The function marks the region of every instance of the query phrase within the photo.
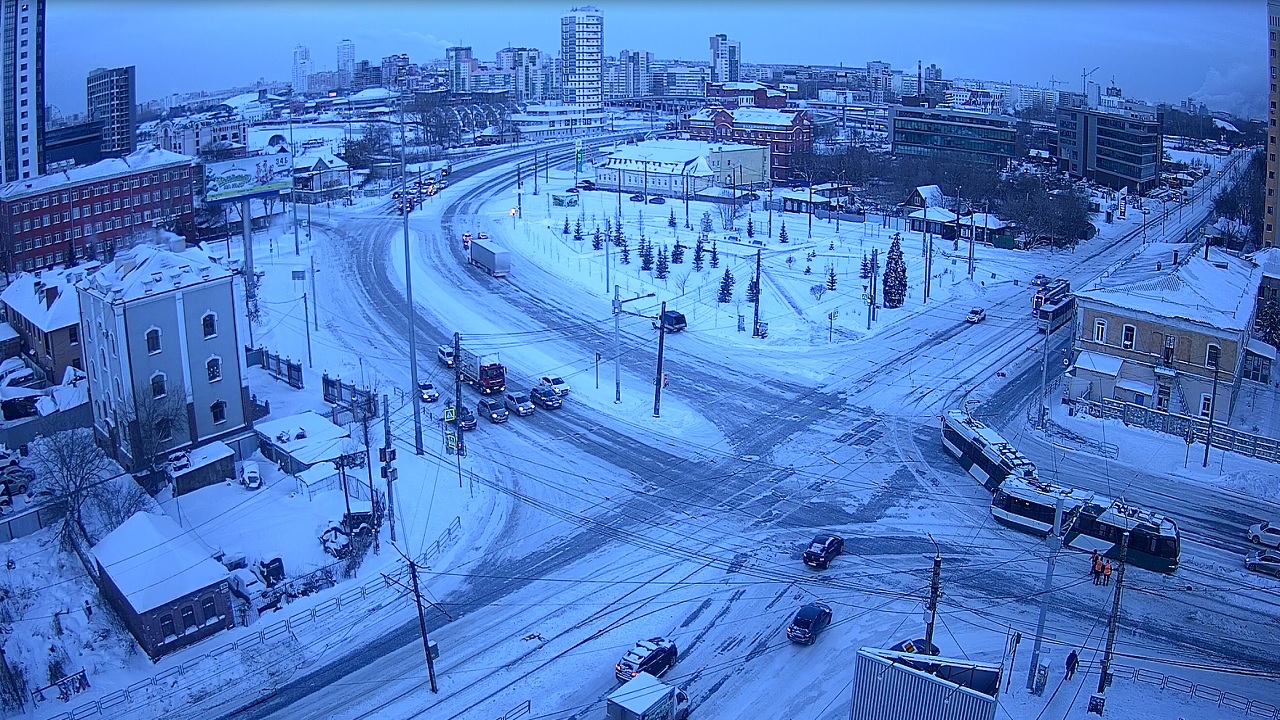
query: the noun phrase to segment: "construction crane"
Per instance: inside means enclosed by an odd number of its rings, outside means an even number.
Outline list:
[[[1087,82],[1089,77],[1100,69],[1100,65],[1092,70],[1086,70],[1082,68],[1082,92],[1087,98]]]

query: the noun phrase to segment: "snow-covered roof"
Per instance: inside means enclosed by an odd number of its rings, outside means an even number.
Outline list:
[[[1277,358],[1277,352],[1276,348],[1265,342],[1256,338],[1249,338],[1247,342],[1247,350],[1255,354],[1269,359],[1274,362]]]
[[[43,332],[49,332],[77,324],[79,320],[79,305],[75,284],[100,267],[100,263],[92,262],[83,264],[74,268],[21,273],[12,279],[10,284],[0,295],[0,300]]]
[[[671,691],[672,688],[648,673],[640,673],[610,694],[607,699],[632,713],[637,717],[642,715],[654,705],[658,700]]]
[[[1102,353],[1087,351],[1081,351],[1077,357],[1075,363],[1076,367],[1115,377],[1119,375],[1123,364],[1123,359]]]
[[[228,573],[222,565],[212,559],[210,551],[196,535],[184,532],[169,516],[139,511],[110,533],[92,549],[93,555],[136,613],[143,613],[225,580]]]
[[[8,322],[0,322],[0,342],[3,342],[15,339],[18,337],[17,333]]]
[[[230,276],[230,272],[198,246],[176,251],[150,244],[142,244],[116,254],[115,259],[87,277],[79,286],[112,302],[128,302],[146,296]],[[172,233],[157,231],[158,239],[173,242],[182,238]]]
[[[942,207],[946,202],[946,197],[938,185],[917,186],[916,191],[924,201],[927,207]]]
[[[961,218],[961,224],[972,225],[989,229],[1000,229],[1006,227],[1006,223],[993,214],[985,213],[974,213],[969,217]]]
[[[9,200],[43,192],[70,184],[78,184],[136,173],[146,170],[178,165],[191,165],[195,163],[195,158],[149,146],[143,146],[126,156],[119,158],[109,158],[90,165],[76,167],[26,180],[19,180],[0,187],[0,199]]]
[[[1129,378],[1123,378],[1115,381],[1115,388],[1128,391],[1142,394],[1146,396],[1151,397],[1155,395],[1155,386],[1151,383]]]
[[[279,448],[304,465],[311,465],[318,462],[334,459],[343,453],[343,447],[349,436],[348,431],[316,413],[308,411],[303,413],[257,424],[254,429],[267,442]],[[304,436],[299,438],[300,430]]]
[[[624,167],[642,170],[647,165],[649,171],[698,176],[707,176],[715,174],[706,159],[714,152],[759,151],[760,146],[731,143],[721,143],[687,140],[653,140],[618,147],[612,151],[604,163],[604,167]]]
[[[1280,248],[1274,247],[1268,247],[1250,254],[1249,257],[1262,268],[1264,276],[1268,278],[1280,279]]]
[[[757,82],[725,82],[720,85],[726,90],[741,91],[753,91],[761,89],[765,89],[765,86]]]
[[[313,484],[329,478],[338,473],[335,463],[330,462],[319,462],[295,474],[295,476],[307,484]]]
[[[234,451],[227,445],[220,441],[215,441],[191,450],[188,454],[191,469],[199,468],[220,460],[234,455]]]
[[[704,121],[714,120],[717,113],[722,112],[728,113],[732,118],[734,124],[743,124],[781,126],[789,127],[794,123],[797,112],[773,109],[749,107],[733,109],[727,109],[716,107],[702,108],[689,116],[691,120]]]
[[[1213,118],[1213,122],[1216,127],[1232,132],[1240,133],[1240,131],[1231,123],[1218,118]]]
[[[235,110],[239,110],[252,103],[256,103],[260,100],[257,92],[251,92],[233,96],[223,101],[219,104],[226,106]]]
[[[1181,319],[1221,330],[1240,332],[1248,328],[1263,271],[1254,261],[1211,248],[1207,261],[1193,244],[1152,243],[1109,274],[1097,279],[1092,287],[1076,292],[1078,299],[1085,302],[1093,301],[1146,314],[1153,317]],[[1176,267],[1173,261],[1175,250],[1180,257]]]
[[[397,93],[381,87],[375,87],[362,90],[345,99],[349,102],[361,102],[382,101],[398,97]]]
[[[324,150],[307,151],[294,157],[294,171],[310,171],[314,169],[318,161],[323,161],[327,168],[331,170],[340,170],[349,167],[347,163],[332,153]]]
[[[957,217],[955,213],[943,207],[930,206],[916,211],[909,214],[909,218],[914,218],[927,219],[928,221],[949,222],[955,222]]]

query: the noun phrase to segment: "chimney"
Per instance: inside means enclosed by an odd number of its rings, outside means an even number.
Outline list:
[[[44,297],[46,309],[50,308],[59,295],[59,290],[57,286],[51,286],[44,289]]]
[[[1175,249],[1173,252],[1173,263],[1175,266],[1178,264],[1179,258],[1179,251]]]

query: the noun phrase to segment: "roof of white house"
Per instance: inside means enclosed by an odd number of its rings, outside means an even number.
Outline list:
[[[143,243],[118,253],[112,261],[87,277],[79,286],[112,302],[128,302],[147,296],[230,276],[231,273],[199,246],[176,251],[153,244]],[[171,246],[183,240],[180,236],[158,229],[153,235],[156,240],[169,242]]]
[[[793,111],[789,112],[777,109],[757,108],[751,107],[732,109],[727,109],[716,107],[700,109],[689,117],[692,120],[711,121],[719,111],[730,114],[735,124],[747,124],[781,126],[790,127],[793,123],[797,113]]]
[[[956,222],[956,214],[949,210],[942,207],[931,206],[929,207],[917,210],[909,214],[909,218],[918,218],[941,222]]]
[[[1123,359],[1118,357],[1090,351],[1081,351],[1077,357],[1075,363],[1076,367],[1082,368],[1110,376],[1115,377],[1119,375],[1123,364]]]
[[[334,459],[343,453],[343,447],[349,436],[348,431],[316,413],[308,411],[303,413],[257,424],[253,428],[264,439],[287,453],[301,463],[309,465],[322,461]]]
[[[8,322],[0,322],[0,342],[11,340],[18,338],[18,334]]]
[[[359,102],[380,101],[392,98],[398,97],[398,94],[388,89],[377,87],[361,90],[345,99],[349,102]]]
[[[331,170],[340,170],[349,167],[347,163],[332,153],[321,149],[294,156],[294,171],[309,171],[314,169],[318,161],[323,161],[326,167]]]
[[[9,200],[47,191],[69,184],[76,184],[141,172],[153,168],[160,168],[175,165],[191,165],[195,163],[195,158],[149,146],[144,146],[121,158],[110,158],[85,166],[80,166],[26,180],[19,180],[0,187],[0,199]]]
[[[184,532],[169,516],[139,511],[93,546],[92,553],[136,613],[142,613],[225,580],[229,574],[224,566],[212,559],[212,553],[196,535]]]
[[[605,162],[604,167],[632,167],[643,170],[648,162],[649,172],[662,172],[702,176],[714,174],[706,159],[714,152],[757,151],[762,147],[736,143],[723,143],[688,140],[652,140],[629,145],[622,145],[612,150]]]
[[[916,190],[923,199],[928,207],[942,207],[946,202],[946,197],[938,185],[917,186]]]
[[[753,91],[766,88],[763,84],[756,82],[725,82],[720,84],[725,90],[744,91]]]
[[[984,227],[988,229],[1000,229],[1006,227],[1006,223],[993,214],[985,213],[974,213],[969,217],[962,217],[960,221],[963,224],[971,224],[977,227]]]
[[[236,110],[239,110],[252,103],[258,103],[259,99],[258,93],[256,92],[245,93],[233,96],[223,101],[220,104]]]
[[[1265,277],[1276,279],[1280,279],[1280,248],[1272,247],[1268,247],[1250,254],[1249,257],[1262,268]]]
[[[1161,318],[1177,318],[1209,326],[1216,329],[1240,332],[1248,328],[1263,273],[1262,268],[1251,259],[1238,257],[1211,247],[1207,261],[1194,243],[1151,243],[1132,258],[1094,282],[1093,286],[1076,292],[1078,300],[1099,302]],[[1180,261],[1175,265],[1172,258],[1176,250]]]
[[[79,304],[74,285],[101,266],[99,262],[81,264],[75,268],[21,273],[13,278],[8,286],[0,295],[0,300],[43,332],[49,332],[77,324],[79,320]],[[50,288],[55,289],[50,303]]]

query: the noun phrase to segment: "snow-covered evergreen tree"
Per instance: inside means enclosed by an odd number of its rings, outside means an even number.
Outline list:
[[[651,247],[648,243],[645,237],[641,234],[638,252],[640,258],[642,271],[651,271],[653,268],[654,258]]]
[[[755,233],[753,219],[749,216],[747,221],[746,232],[748,238],[753,238]]]
[[[860,279],[869,279],[872,273],[870,257],[864,253],[861,264],[860,275]]]
[[[695,243],[694,254],[693,267],[695,271],[700,272],[704,269],[704,262],[705,247],[703,239],[700,235]]]
[[[703,235],[709,237],[709,236],[713,229],[712,217],[710,211],[705,211],[701,220],[701,231]]]
[[[562,232],[563,235],[569,235],[571,231],[568,217],[566,215],[564,222]]]
[[[719,259],[717,245],[716,241],[713,238],[710,253],[710,267],[714,269],[719,267]]]
[[[789,242],[789,240],[786,229],[785,222],[782,222],[780,227],[779,234],[779,242],[784,244]]]
[[[811,266],[807,265],[806,266],[804,272],[805,275],[808,275],[812,273]]]
[[[728,268],[726,268],[720,284],[719,291],[717,297],[717,303],[726,304],[732,301],[733,288],[735,280],[734,277]]]
[[[674,265],[683,264],[685,247],[677,240],[671,251],[670,262]]]
[[[829,272],[826,283],[826,287],[830,292],[836,290],[837,284],[837,278],[834,266],[830,266]]]
[[[593,234],[592,243],[593,250],[600,251],[603,247],[603,236],[599,227],[597,226]]]
[[[755,303],[759,296],[759,285],[756,279],[753,277],[748,283],[746,290],[746,300],[751,303]]]
[[[622,238],[620,247],[621,253],[620,262],[623,264],[630,264],[630,250],[626,240]]]
[[[674,210],[674,206],[670,212],[668,223],[669,227],[673,229],[677,227],[677,222]]]
[[[626,244],[626,240],[622,224],[620,221],[615,224],[615,233],[613,239],[613,241],[616,247],[621,248]]]
[[[581,221],[579,220],[575,222],[573,237],[575,242],[581,242],[584,238]]]
[[[901,234],[895,234],[887,254],[882,286],[883,290],[883,303],[886,308],[898,308],[904,306],[907,289],[907,271],[901,244]]]
[[[659,251],[657,256],[655,276],[658,279],[664,280],[668,278],[670,266],[668,258],[668,252],[665,244]]]

